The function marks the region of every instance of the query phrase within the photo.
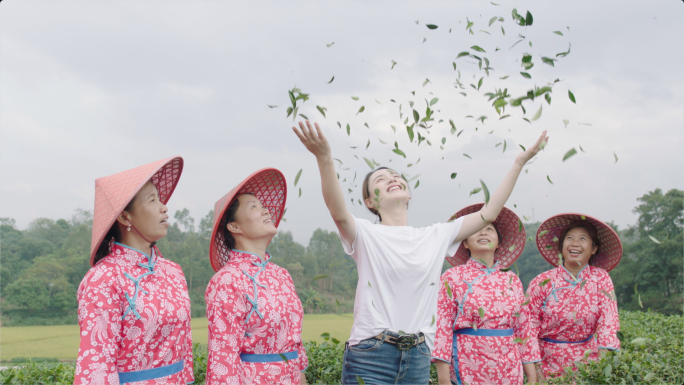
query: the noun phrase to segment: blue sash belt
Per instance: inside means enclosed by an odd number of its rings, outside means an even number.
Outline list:
[[[184,359],[169,365],[150,369],[128,372],[119,372],[119,383],[122,384],[134,382],[150,380],[165,377],[181,372],[184,368]]]
[[[458,358],[457,335],[464,335],[486,337],[506,337],[514,335],[514,329],[484,329],[480,328],[476,329],[470,328],[462,328],[454,331],[453,342],[453,347],[454,367],[458,385],[462,385],[461,376],[460,377]]]
[[[241,353],[240,357],[243,362],[251,362],[264,363],[286,361],[296,359],[298,358],[298,352],[296,351],[289,352],[280,354],[255,354]]]
[[[574,344],[587,342],[591,340],[594,336],[593,334],[588,337],[580,341],[565,341],[557,340],[549,338],[540,338],[544,341],[552,343],[570,344]]]

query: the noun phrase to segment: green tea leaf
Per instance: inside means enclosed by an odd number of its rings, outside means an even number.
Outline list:
[[[430,83],[429,79],[426,78],[422,85],[423,87],[428,83]]]
[[[317,105],[316,107],[320,113],[325,117],[323,118],[326,118],[326,114],[327,108],[323,107]]]
[[[481,319],[484,319],[485,314],[485,310],[481,307],[479,307],[478,312]]]
[[[397,62],[393,60],[391,61],[392,63],[391,69],[393,69],[397,63]]]
[[[468,157],[466,158],[472,159],[469,155],[464,153],[463,156]]]
[[[554,62],[555,61],[557,61],[557,59],[553,59],[546,57],[542,57],[542,60],[544,63],[553,67],[555,67]]]
[[[498,17],[494,16],[496,17],[492,17],[489,22],[489,26],[490,26],[495,22],[497,21]]]
[[[447,294],[449,298],[453,298],[452,292],[448,281],[446,279],[444,282],[445,287],[447,291]]]
[[[522,221],[518,218],[518,231],[521,232],[523,231],[523,225]]]
[[[365,106],[361,106],[358,111],[356,115],[358,115],[358,114],[363,112],[365,110]]]
[[[442,145],[444,145],[446,140],[446,139],[444,136],[441,140]]]
[[[365,149],[368,149],[370,144],[370,139],[368,139],[367,144],[365,147]]]
[[[661,244],[661,242],[654,237],[650,235],[648,235],[651,240],[657,244]]]
[[[332,83],[335,77],[333,76],[329,82],[326,83],[328,84]]]
[[[322,275],[318,275],[313,278],[312,281],[313,282],[317,280],[322,279],[328,277],[328,274],[320,274]]]
[[[551,279],[549,278],[548,278],[544,280],[538,285],[542,287],[549,283]]]
[[[301,169],[300,169],[297,174],[295,178],[294,185],[295,186],[297,186],[299,180],[303,170]]]
[[[527,26],[531,26],[533,23],[533,17],[532,15],[528,10],[525,17],[525,25]]]
[[[350,135],[350,126],[348,123],[346,126],[346,130],[349,137]]]
[[[413,127],[414,126],[413,124],[409,126],[406,126],[409,138],[410,143],[412,143],[414,138],[414,134]]]
[[[566,129],[568,124],[569,124],[569,120],[565,119],[563,119],[563,122],[565,126]]]
[[[480,187],[478,187],[474,189],[470,192],[469,196],[471,196],[480,192],[483,189]]]
[[[397,154],[403,156],[405,159],[406,157],[406,156],[404,152],[399,149],[393,149],[392,151]]]
[[[567,151],[562,160],[563,161],[564,161],[573,156],[576,154],[577,154],[577,150],[574,148],[573,148],[568,151]]]
[[[451,175],[451,179],[455,179],[457,177],[457,173],[452,173]]]
[[[332,42],[332,43],[326,44],[327,48],[329,48],[336,43]]]
[[[268,107],[272,109],[278,107],[278,105],[269,105],[267,104]]]
[[[416,124],[417,123],[420,121],[420,116],[418,112],[414,109],[413,112],[413,116]]]
[[[306,115],[302,114],[300,114],[298,115],[306,120],[310,120],[309,119]]]
[[[450,119],[449,122],[451,126],[451,135],[453,135],[456,131],[457,130],[455,125],[453,121],[453,120]]]
[[[363,159],[365,160],[369,167],[373,170],[375,169],[375,167],[372,161],[364,157]]]
[[[549,182],[549,183],[553,184],[553,183],[548,175],[547,174],[547,179]]]
[[[299,193],[298,198],[301,197],[302,191],[300,187],[299,189]]]
[[[529,79],[531,78],[531,75],[527,74],[529,73],[524,72],[520,72],[521,75],[526,78]]]
[[[476,45],[472,46],[469,48],[478,52],[481,52],[486,53],[486,51],[480,47]]]
[[[571,49],[571,45],[569,42],[569,47],[567,52],[564,52],[556,54],[556,57],[565,57],[570,53]]]
[[[559,31],[554,31],[552,32],[558,35],[563,36],[563,33]]]
[[[505,153],[507,145],[506,140],[504,140],[503,145],[503,149],[502,153]]]
[[[531,120],[531,121],[535,121],[539,119],[542,113],[542,107],[540,104],[540,107],[538,111],[535,114]]]
[[[521,150],[526,151],[526,148],[524,146],[520,145],[519,146],[523,149]]]
[[[569,90],[568,89],[568,94],[569,98],[572,102],[576,104],[576,100],[574,94]]]
[[[418,188],[420,181],[418,181],[420,180],[416,181],[415,186],[414,184],[414,189]]]
[[[358,385],[365,385],[365,381],[358,375],[356,375],[356,378]]]
[[[481,184],[485,199],[485,205],[489,203],[488,202],[490,198],[490,194],[488,189],[485,183],[480,179]]]
[[[615,152],[614,153],[615,163],[617,163],[618,162],[618,158]]]
[[[357,96],[352,96],[351,98],[356,101],[360,100],[359,99],[359,97]]]
[[[438,98],[435,98],[431,99],[431,100],[429,104],[429,106],[432,106],[438,102],[439,100]]]
[[[426,27],[429,29],[433,30],[438,28],[438,26],[433,24],[426,24]]]

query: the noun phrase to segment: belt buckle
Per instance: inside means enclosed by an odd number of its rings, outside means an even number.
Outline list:
[[[397,336],[397,341],[396,345],[399,350],[404,351],[408,350],[415,346],[416,338],[415,336],[411,335],[402,335],[398,337]]]

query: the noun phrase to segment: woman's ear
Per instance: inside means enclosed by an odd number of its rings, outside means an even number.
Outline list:
[[[226,226],[227,230],[234,234],[240,234],[242,233],[237,223],[235,222],[228,222]]]
[[[117,217],[117,221],[122,225],[125,227],[126,227],[130,226],[130,221],[128,220],[128,216],[126,212],[124,211]]]
[[[469,249],[467,242],[467,239],[464,239],[462,242],[462,244],[466,250],[470,250]]]
[[[594,256],[597,252],[599,247],[597,245],[593,244],[592,245],[592,256]]]

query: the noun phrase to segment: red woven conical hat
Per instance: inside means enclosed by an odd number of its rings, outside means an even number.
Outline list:
[[[622,253],[622,245],[619,236],[610,226],[595,218],[585,215],[577,213],[563,213],[551,217],[545,220],[540,226],[537,233],[537,246],[540,252],[549,263],[556,267],[559,266],[560,258],[559,244],[558,239],[567,226],[574,222],[581,221],[585,221],[595,228],[600,243],[598,251],[591,264],[593,266],[609,271],[619,264]]]
[[[524,248],[526,235],[524,227],[518,216],[512,211],[504,207],[494,222],[503,239],[499,247],[495,252],[495,261],[499,262],[501,268],[507,268],[513,264],[521,254]],[[461,244],[454,255],[446,258],[454,266],[465,264],[470,258],[468,251],[461,242]],[[460,210],[450,218],[450,221],[469,214],[477,212],[484,206],[484,202],[468,206]]]
[[[157,188],[161,202],[166,204],[171,196],[177,184],[183,168],[183,159],[179,157],[171,157],[108,176],[96,179],[95,184],[95,203],[93,217],[90,263],[92,267],[96,252],[104,238],[120,214],[146,182],[151,181]]]
[[[275,226],[278,227],[283,216],[287,193],[287,187],[285,178],[279,170],[272,168],[266,168],[258,171],[249,176],[218,201],[215,203],[213,228],[210,240],[210,260],[212,267],[215,271],[219,271],[230,259],[230,250],[226,247],[223,230],[219,229],[221,220],[226,211],[237,196],[246,193],[251,193],[258,199],[264,207],[268,208]]]

